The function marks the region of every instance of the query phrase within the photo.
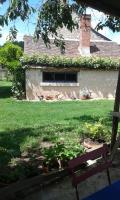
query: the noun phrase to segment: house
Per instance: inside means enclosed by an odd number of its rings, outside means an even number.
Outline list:
[[[117,82],[118,71],[106,71],[100,70],[102,71],[94,70],[88,70],[76,68],[70,69],[62,67],[58,69],[54,67],[53,68],[38,66],[33,66],[33,65],[26,69],[26,98],[29,100],[38,100],[43,97],[46,98],[64,98],[68,99],[69,98],[75,99],[80,98],[81,91],[90,92],[93,98],[112,98],[115,94],[115,90]],[[119,57],[120,53],[120,46],[116,43],[112,41],[96,31],[91,27],[91,15],[85,15],[80,18],[80,24],[79,29],[73,31],[72,33],[65,28],[59,31],[64,35],[65,45],[65,52],[64,56],[71,57],[87,56],[110,57]],[[58,48],[52,43],[53,39],[51,37],[51,48],[47,48],[41,38],[36,43],[31,36],[24,36],[24,50],[25,54],[29,55],[38,54],[42,54],[52,56],[57,55],[61,55],[60,49]]]

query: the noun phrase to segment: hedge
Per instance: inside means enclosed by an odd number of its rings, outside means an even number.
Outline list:
[[[70,58],[62,56],[57,56],[39,55],[34,55],[30,57],[29,56],[25,56],[21,58],[22,65],[27,68],[27,67],[34,66],[38,66],[55,67],[71,67],[89,69],[94,69],[111,70],[118,70],[118,69],[120,66],[120,58],[114,58],[106,57],[108,58],[94,57],[82,57]]]

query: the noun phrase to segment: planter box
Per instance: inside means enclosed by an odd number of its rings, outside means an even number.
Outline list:
[[[58,180],[63,178],[68,175],[68,171],[66,170],[61,170],[63,171],[59,171],[46,175],[48,174],[41,175],[28,179],[17,182],[10,185],[6,187],[1,189],[0,192],[0,200],[22,200],[26,197],[37,191],[39,191],[42,187],[50,184]]]

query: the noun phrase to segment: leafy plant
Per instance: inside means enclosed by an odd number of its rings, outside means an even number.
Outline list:
[[[43,149],[43,154],[45,158],[45,159],[44,163],[50,167],[52,166],[54,168],[56,166],[60,168],[65,166],[68,161],[69,160],[83,153],[84,152],[84,148],[78,144],[73,144],[72,142],[70,143],[58,143],[53,146],[52,146],[49,148],[47,148]]]
[[[98,122],[92,123],[85,123],[85,126],[83,130],[84,134],[84,137],[89,137],[94,140],[101,140],[108,141],[110,138],[111,134],[109,129],[103,124],[102,120],[101,118]]]
[[[5,43],[3,47],[0,48],[0,64],[4,67],[5,67],[12,73],[13,73],[15,69],[20,67],[21,65],[20,61],[19,60],[22,55],[23,55],[23,51],[22,50],[19,46],[15,45],[11,42],[6,42],[8,43]]]
[[[20,99],[24,97],[25,93],[25,71],[22,67],[20,60],[20,58],[23,54],[22,48],[17,45],[16,45],[11,42],[7,42],[4,46],[0,48],[0,63],[3,67],[7,68],[10,73],[11,73],[13,78],[12,81],[12,92],[14,95],[16,97]]]
[[[28,67],[31,65],[41,66],[58,67],[58,68],[65,67],[74,67],[84,69],[91,69],[101,70],[99,69],[106,70],[118,70],[118,69],[120,66],[120,59],[118,58],[109,58],[91,57],[82,57],[70,58],[62,56],[55,56],[41,55],[37,55],[29,56],[29,57],[25,55],[25,56],[21,58],[21,62],[23,66]]]
[[[25,98],[25,70],[21,67],[17,68],[16,71],[15,69],[13,73],[12,86],[11,90],[14,97],[18,98],[16,99],[21,99]]]

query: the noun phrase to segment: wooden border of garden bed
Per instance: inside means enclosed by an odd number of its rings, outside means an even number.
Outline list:
[[[67,168],[60,171],[60,170],[55,172],[51,172],[48,174],[44,174],[36,176],[34,176],[34,177],[19,181],[5,187],[0,189],[0,200],[22,200],[26,197],[38,191],[44,187],[49,185],[54,182],[62,180],[64,178],[69,175]],[[82,165],[75,169],[78,170],[82,169],[81,170],[85,169],[86,165],[85,163]],[[91,151],[93,149],[91,149],[87,151]]]
[[[19,181],[8,186],[4,188],[0,189],[0,200],[21,200],[26,197],[37,191],[39,191],[41,188],[61,179],[68,175],[68,173],[67,169],[59,171],[55,172],[50,172],[52,173],[48,174],[41,175],[26,179],[26,180]]]

